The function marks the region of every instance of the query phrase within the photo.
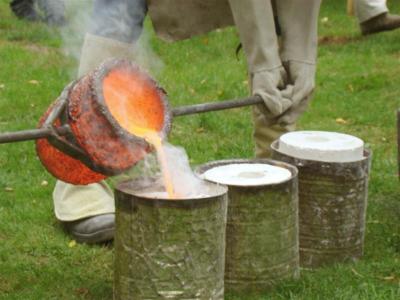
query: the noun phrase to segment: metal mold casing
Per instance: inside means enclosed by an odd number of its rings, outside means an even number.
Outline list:
[[[332,163],[301,159],[295,158],[279,152],[278,140],[271,145],[273,151],[272,158],[295,165],[299,171],[299,229],[300,251],[300,262],[303,267],[312,268],[339,263],[358,260],[363,254],[366,212],[368,191],[368,181],[371,158],[371,152],[366,149],[363,160],[343,163]]]
[[[224,160],[211,162],[198,167],[196,171],[200,174],[214,167],[229,164],[252,163],[263,163],[288,169],[292,175],[287,181],[276,184],[246,187],[228,185],[228,198],[229,198],[227,223],[226,242],[225,291],[245,295],[249,293],[261,293],[269,290],[284,279],[299,278],[298,211],[297,169],[288,164],[267,159],[235,159],[233,160]]]
[[[170,130],[171,122],[171,115],[165,91],[159,87],[155,81],[137,66],[128,60],[120,59],[111,59],[104,62],[98,67],[81,78],[70,88],[68,108],[68,112],[69,124],[78,145],[82,148],[93,163],[101,167],[107,171],[106,175],[112,175],[119,174],[127,170],[133,166],[144,157],[146,153],[153,150],[145,140],[130,133],[120,126],[111,114],[105,103],[103,92],[103,79],[112,71],[120,69],[139,74],[144,78],[147,85],[156,91],[158,98],[164,109],[164,120],[163,127],[160,132],[163,136],[167,136]]]
[[[139,196],[140,188],[136,189],[132,183],[123,183],[117,187],[115,192],[116,206],[116,223],[115,246],[114,299],[118,300],[133,299],[224,299],[224,271],[225,249],[225,236],[227,205],[227,187],[207,183],[214,191],[209,197],[182,200],[154,199]]]

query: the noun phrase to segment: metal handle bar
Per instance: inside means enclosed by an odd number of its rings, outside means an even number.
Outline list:
[[[258,96],[252,96],[252,97],[230,100],[183,106],[172,109],[172,114],[174,117],[221,110],[222,110],[247,106],[264,103],[263,102],[262,98]],[[71,132],[68,125],[64,125],[60,127],[52,127],[49,123],[51,121],[45,123],[46,127],[37,129],[27,130],[15,132],[7,132],[0,135],[0,143],[8,143],[32,140],[50,137],[55,131],[60,136],[64,136]],[[48,120],[54,121],[55,117],[63,108],[63,104],[54,109],[53,113],[49,116]]]

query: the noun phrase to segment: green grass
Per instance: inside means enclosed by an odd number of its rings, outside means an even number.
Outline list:
[[[320,22],[320,36],[325,37],[320,45],[316,95],[309,110],[301,119],[298,128],[337,131],[357,135],[366,141],[374,152],[370,186],[364,259],[354,264],[339,265],[314,271],[302,270],[301,280],[281,284],[269,293],[258,297],[237,298],[232,295],[226,299],[400,299],[400,185],[397,177],[395,111],[400,105],[400,30],[361,38],[356,21],[345,14],[345,1],[324,1],[320,18],[327,17],[328,22]],[[69,248],[70,240],[54,217],[51,196],[54,180],[43,168],[36,157],[33,142],[0,145],[0,299],[112,299],[113,247],[78,245]],[[72,78],[74,61],[63,54],[62,41],[58,33],[42,24],[34,24],[18,20],[9,13],[7,1],[1,0],[0,5],[0,132],[33,128],[49,105]],[[233,28],[173,44],[167,44],[154,37],[150,24],[147,24],[151,46],[164,63],[164,68],[155,73],[157,79],[168,92],[172,106],[233,98],[247,95],[246,66],[242,55],[236,60],[235,49],[239,41]],[[175,118],[170,138],[172,143],[185,147],[193,164],[224,158],[253,157],[253,150],[250,108]],[[390,1],[391,11],[400,13],[400,4]],[[346,125],[335,121],[339,118],[345,119]],[[40,184],[45,180],[49,182],[48,186]]]

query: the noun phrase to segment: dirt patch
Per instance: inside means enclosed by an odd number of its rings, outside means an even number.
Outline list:
[[[13,284],[4,278],[3,279],[0,275],[0,292],[3,293],[8,293],[12,291],[13,289]]]
[[[28,44],[23,47],[31,52],[33,52],[43,54],[48,54],[52,50],[47,47],[35,44]]]
[[[360,36],[353,37],[345,36],[321,36],[319,39],[319,45],[342,45],[354,42],[357,42],[361,40],[363,38]]]
[[[52,52],[57,51],[57,49],[44,46],[37,44],[31,43],[27,43],[23,41],[15,41],[4,40],[0,39],[0,46],[4,46],[13,45],[26,49],[28,51],[36,53],[44,54],[48,54]]]

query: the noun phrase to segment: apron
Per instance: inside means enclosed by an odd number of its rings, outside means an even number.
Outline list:
[[[167,41],[174,41],[186,39],[196,35],[204,34],[218,28],[234,25],[233,17],[231,11],[228,0],[147,0],[148,6],[148,13],[152,21],[154,29],[159,37]]]

